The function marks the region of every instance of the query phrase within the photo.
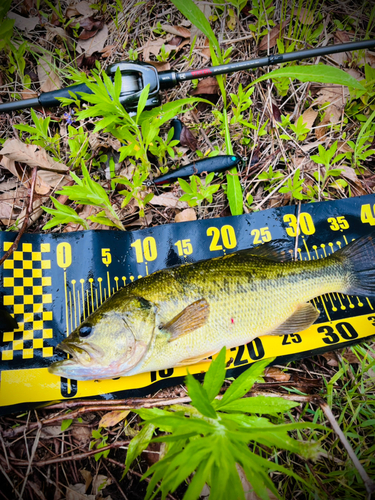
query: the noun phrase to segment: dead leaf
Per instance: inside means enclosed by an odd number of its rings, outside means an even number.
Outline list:
[[[327,360],[327,364],[330,366],[335,367],[339,366],[335,355],[333,351],[332,352],[328,352],[323,354],[322,356]]]
[[[51,439],[55,438],[60,435],[63,431],[61,429],[61,425],[57,426],[43,426],[41,432],[41,438],[46,439]]]
[[[5,220],[14,219],[16,214],[14,213],[13,204],[8,202],[0,201],[0,219]]]
[[[267,50],[267,48],[273,48],[277,43],[278,38],[280,37],[280,32],[282,36],[284,27],[286,26],[288,22],[284,21],[281,26],[280,28],[280,25],[273,27],[269,33],[269,35],[265,35],[262,39],[258,47],[259,51]]]
[[[177,197],[175,197],[172,193],[168,192],[162,194],[158,196],[154,196],[150,202],[150,204],[154,205],[167,207],[170,208],[174,208],[183,209],[188,207],[188,206],[187,202],[180,202]]]
[[[182,147],[186,147],[190,149],[192,151],[196,151],[197,149],[198,140],[197,139],[188,128],[184,125],[183,125],[180,136],[180,144]]]
[[[200,80],[196,88],[191,91],[190,94],[194,96],[194,95],[215,94],[219,95],[219,86],[216,78],[214,77],[210,77]]]
[[[266,377],[268,377],[280,382],[286,382],[290,380],[290,376],[289,374],[282,371],[278,368],[272,367],[268,367],[270,368],[266,368],[264,375]]]
[[[350,152],[354,152],[354,151],[347,143],[342,141],[338,141],[338,145],[337,152],[339,153]]]
[[[314,12],[309,10],[310,9],[302,8],[301,8],[299,16],[299,20],[302,24],[309,25],[313,24],[314,20]]]
[[[23,99],[29,99],[33,98],[38,97],[38,93],[30,89],[25,89],[21,94]]]
[[[83,447],[84,446],[91,440],[91,431],[89,427],[78,425],[73,425],[70,430],[73,440],[76,443]]]
[[[53,70],[52,57],[47,55],[39,59],[37,68],[38,70],[38,75],[41,86],[40,88],[41,92],[47,92],[55,90],[61,88],[61,84],[58,74]]]
[[[274,120],[281,123],[282,122],[281,117],[281,113],[279,108],[276,104],[272,103],[272,111]]]
[[[26,144],[18,139],[7,139],[3,146],[2,150],[0,150],[0,155],[2,155],[10,160],[16,161],[21,163],[25,163],[31,167],[37,166],[43,169],[60,173],[65,173],[68,171],[68,167],[62,163],[56,162],[48,155],[45,149],[39,146],[30,144]]]
[[[321,144],[322,144],[321,141],[318,140],[307,144],[301,145],[300,148],[301,149],[305,152],[307,152],[318,147],[320,143]]]
[[[170,63],[168,62],[152,61],[148,61],[151,65],[155,67],[158,71],[169,71],[171,68]]]
[[[103,489],[108,486],[112,483],[112,481],[109,477],[99,474],[98,475],[94,477],[92,484],[92,491],[95,496]]]
[[[80,29],[81,28],[84,30],[79,34],[79,39],[87,39],[93,37],[97,32],[103,28],[104,24],[104,20],[102,19],[96,19],[92,16],[89,17],[79,18]]]
[[[35,1],[33,0],[23,0],[22,4],[20,6],[22,15],[26,15],[26,16],[30,15],[31,12],[34,8],[35,10]]]
[[[348,52],[341,52],[339,53],[334,53],[329,55],[329,58],[335,61],[337,65],[344,66],[349,62],[351,61],[351,54]]]
[[[100,51],[101,53],[103,58],[107,58],[111,56],[116,48],[117,48],[117,45],[109,45],[105,47]]]
[[[168,44],[165,39],[161,38],[155,40],[148,40],[146,44],[143,47],[143,55],[144,61],[150,61],[150,55],[152,54],[156,56],[158,55],[162,46],[164,45],[166,53],[170,53],[172,50],[177,52],[186,43],[185,41],[178,46]]]
[[[114,426],[122,420],[125,419],[130,412],[130,410],[125,410],[123,411],[114,411],[106,413],[101,419],[99,423],[99,427],[103,427],[105,428]]]
[[[307,128],[311,129],[312,128],[316,118],[318,116],[318,112],[313,110],[314,109],[309,108],[302,114],[303,122],[306,124]],[[297,121],[298,119],[294,120]]]
[[[85,469],[81,469],[80,472],[82,476],[85,481],[85,492],[87,491],[92,481],[92,475],[89,471]]]
[[[93,14],[94,10],[90,7],[90,3],[86,1],[82,1],[74,5],[74,7],[78,12],[80,14],[84,16],[89,16]]]
[[[339,110],[344,109],[347,103],[348,98],[350,97],[350,93],[347,87],[345,86],[333,84],[328,84],[326,85],[322,85],[319,91],[318,90],[318,95],[314,101],[314,105],[324,104],[328,102],[335,105]]]
[[[353,168],[343,164],[344,165],[339,165],[338,168],[342,169],[341,174],[344,177],[354,182],[358,182],[359,180],[355,171]]]
[[[20,30],[25,31],[31,31],[35,29],[36,25],[40,24],[40,20],[39,17],[35,17],[27,18],[10,11],[10,12],[7,13],[7,17],[15,20],[15,22],[14,26]]]
[[[103,48],[106,41],[108,37],[108,26],[104,25],[102,29],[97,32],[95,36],[87,40],[78,40],[76,48],[80,53],[84,52],[88,56],[92,55],[95,52],[100,52]]]
[[[323,125],[328,125],[329,123],[336,124],[341,120],[341,116],[342,112],[337,106],[333,105],[329,105],[325,110],[325,114],[323,120],[315,130],[315,135],[317,139],[321,139],[326,133],[328,128]]]
[[[346,31],[338,30],[337,30],[334,35],[334,43],[347,43],[351,41],[351,39],[349,35]]]
[[[175,25],[173,26],[165,25],[161,25],[161,28],[166,32],[177,36],[181,36],[183,38],[190,38],[190,30],[184,27]]]
[[[178,222],[183,222],[197,220],[197,218],[195,210],[192,208],[188,208],[179,213],[175,216],[175,222],[180,223]]]
[[[66,42],[68,46],[71,51],[73,49],[73,45],[72,40],[67,31],[60,27],[52,26],[48,25],[46,26],[47,32],[47,39],[48,41],[52,41],[57,37],[61,39],[62,41]]]
[[[97,495],[86,495],[85,492],[85,484],[80,483],[76,483],[78,484],[72,485],[70,483],[66,490],[66,500],[81,500],[85,499],[90,500],[95,500],[96,496]]]
[[[349,349],[351,348],[347,348],[342,355],[350,364],[361,364],[361,362],[359,358]]]

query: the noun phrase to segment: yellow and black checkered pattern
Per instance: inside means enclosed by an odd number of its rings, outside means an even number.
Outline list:
[[[20,249],[14,252],[3,264],[3,287],[5,291],[3,302],[7,309],[14,317],[18,324],[18,329],[11,332],[3,332],[0,347],[0,362],[10,362],[11,367],[18,362],[37,357],[47,358],[53,356],[53,335],[52,322],[53,318],[51,289],[52,281],[50,274],[51,260],[49,261],[50,243],[43,243],[37,246],[29,243],[23,243]],[[12,242],[3,242],[3,250],[7,251],[11,246]]]

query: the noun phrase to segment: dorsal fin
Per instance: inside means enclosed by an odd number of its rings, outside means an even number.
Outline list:
[[[291,261],[293,258],[293,251],[291,252],[293,249],[289,240],[277,239],[251,248],[238,251],[237,254],[243,254],[256,256],[277,262],[282,262]]]
[[[205,299],[201,299],[189,305],[167,323],[165,325],[161,325],[160,328],[170,333],[170,337],[169,342],[173,341],[184,335],[193,331],[203,326],[207,321],[209,314],[209,304]]]

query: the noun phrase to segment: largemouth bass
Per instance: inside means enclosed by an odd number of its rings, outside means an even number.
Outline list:
[[[368,236],[362,237],[324,259],[308,261],[288,261],[288,252],[281,252],[283,245],[280,241],[270,242],[254,249],[239,252],[223,257],[159,271],[130,284],[110,297],[57,347],[70,355],[69,359],[53,363],[49,368],[50,373],[77,380],[103,379],[194,364],[219,351],[224,346],[230,348],[247,343],[259,336],[289,334],[305,330],[318,318],[319,312],[309,301],[317,296],[332,292],[375,297],[375,232]]]

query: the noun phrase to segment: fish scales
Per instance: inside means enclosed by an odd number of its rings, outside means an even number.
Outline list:
[[[159,271],[130,284],[110,297],[57,347],[70,355],[69,359],[53,363],[49,368],[50,372],[63,377],[80,380],[108,378],[166,369],[195,363],[217,352],[224,346],[230,348],[247,343],[259,336],[267,334],[279,335],[302,332],[318,318],[319,312],[309,301],[315,297],[332,292],[375,297],[375,232],[359,239],[324,259],[308,261],[287,261],[280,251],[284,248],[280,243],[272,242],[253,249],[210,260]]]
[[[168,364],[168,360],[173,359],[176,363],[199,356],[202,352],[207,354],[218,351],[224,344],[228,348],[249,342],[258,336],[270,333],[291,316],[301,302],[306,302],[319,295],[347,287],[347,281],[339,261],[275,262],[255,257],[234,254],[220,259],[201,262],[192,266],[183,266],[177,269],[163,271],[136,282],[123,293],[140,295],[156,305],[158,310],[158,323],[162,326],[190,304],[202,298],[206,298],[210,306],[210,314],[207,323],[199,329],[182,336],[173,342],[168,342],[168,336],[161,330],[158,334],[153,353],[145,358],[142,371],[155,371]]]

